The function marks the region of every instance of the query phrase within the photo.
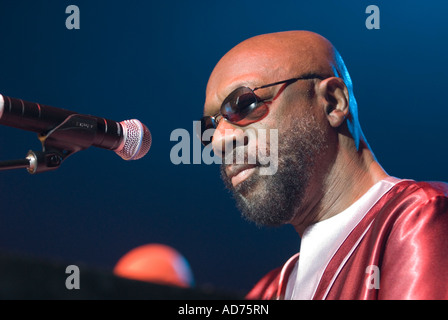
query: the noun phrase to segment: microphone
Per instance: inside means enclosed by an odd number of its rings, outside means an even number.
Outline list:
[[[75,152],[90,146],[111,150],[116,152],[119,156],[125,160],[136,160],[142,158],[149,151],[152,141],[151,133],[146,126],[136,119],[117,122],[103,118],[86,115],[82,115],[72,111],[39,104],[5,96],[0,94],[0,125],[10,126],[15,128],[38,133],[42,137],[46,135],[50,137],[51,133],[58,129],[58,135],[54,134],[50,143],[62,149],[68,148],[72,148]]]

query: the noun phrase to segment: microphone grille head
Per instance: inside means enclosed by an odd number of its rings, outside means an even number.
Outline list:
[[[152,141],[152,137],[150,132],[147,127],[138,120],[134,119],[120,122],[123,130],[123,140],[119,148],[115,150],[118,155],[125,160],[136,160],[141,158],[146,155],[149,150],[151,146]]]

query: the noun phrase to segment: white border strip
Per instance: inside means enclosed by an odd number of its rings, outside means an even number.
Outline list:
[[[333,285],[337,277],[346,263],[353,253],[372,225],[375,219],[368,225],[368,226],[363,233],[359,238],[345,257],[340,265],[336,271],[330,283],[327,288],[323,297],[322,300],[325,300],[327,297],[331,288]]]
[[[0,94],[0,118],[1,120],[4,110],[4,100],[3,95]]]

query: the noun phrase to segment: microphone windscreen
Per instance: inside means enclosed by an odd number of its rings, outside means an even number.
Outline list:
[[[141,158],[146,155],[150,148],[152,143],[152,137],[150,132],[148,128],[138,120],[134,119],[120,122],[123,129],[123,140],[121,144],[115,151],[119,156],[125,160],[136,160]]]

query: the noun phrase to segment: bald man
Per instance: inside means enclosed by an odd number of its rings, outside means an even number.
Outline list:
[[[256,36],[239,44],[228,52],[218,63],[211,74],[207,87],[202,130],[214,129],[211,139],[202,139],[205,146],[211,143],[214,153],[226,159],[220,169],[225,184],[231,191],[243,216],[259,225],[275,226],[291,223],[301,238],[300,252],[262,278],[246,296],[250,299],[448,299],[448,245],[448,185],[440,182],[421,182],[389,176],[377,161],[361,129],[351,79],[341,56],[331,43],[320,35],[305,31],[291,31]],[[267,164],[263,162],[228,162],[229,156],[242,152],[248,160],[254,151],[265,147],[267,155],[277,149],[277,171],[272,174],[260,174]],[[276,131],[278,138],[261,142],[261,135],[245,135],[249,132]]]

